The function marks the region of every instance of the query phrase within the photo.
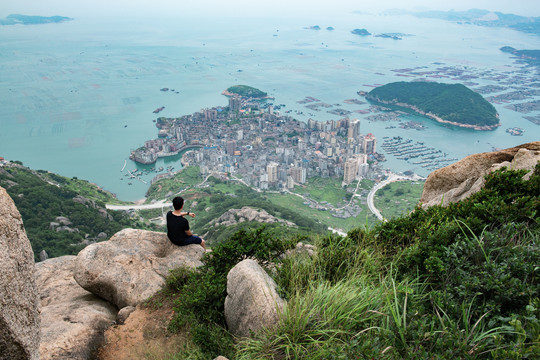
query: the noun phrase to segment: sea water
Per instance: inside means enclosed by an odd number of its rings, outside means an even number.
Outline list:
[[[147,168],[129,160],[130,151],[143,145],[144,141],[158,137],[154,120],[159,116],[176,117],[210,107],[227,105],[227,98],[220,93],[230,85],[243,84],[259,88],[275,98],[274,105],[286,104],[281,110],[300,120],[314,119],[324,121],[342,118],[325,111],[313,111],[298,102],[308,95],[350,111],[367,109],[369,105],[344,104],[345,99],[360,99],[357,90],[369,91],[372,87],[364,86],[412,79],[397,76],[395,69],[422,67],[429,71],[441,66],[466,68],[476,73],[484,71],[509,74],[524,69],[499,48],[509,45],[517,49],[539,49],[539,37],[507,29],[482,27],[407,16],[362,15],[349,13],[336,18],[317,19],[289,16],[285,19],[267,18],[180,18],[172,20],[140,19],[79,19],[61,24],[1,26],[0,32],[0,155],[9,160],[17,160],[34,169],[46,169],[66,176],[86,179],[114,193],[123,201],[143,198],[153,174],[141,176],[144,182],[125,177],[126,171]],[[400,129],[396,123],[368,121],[369,114],[352,113],[349,117],[361,119],[361,133],[373,133],[381,142],[383,137],[400,136],[423,142],[456,158],[497,148],[505,148],[540,139],[538,126],[524,119],[523,115],[496,104],[502,126],[493,131],[477,131],[443,126],[412,114],[408,118],[422,123],[428,128],[422,131]],[[428,170],[388,155],[383,166],[396,171],[410,170],[425,176]],[[373,34],[388,33],[409,34],[400,40],[369,36],[363,37],[350,33],[354,28],[365,28]],[[169,159],[160,159],[155,166],[181,168],[180,155]],[[521,88],[540,80],[534,68],[527,68],[527,82]],[[525,130],[522,137],[511,137],[504,129],[517,126]],[[481,85],[498,84],[484,76],[473,81]],[[314,24],[322,27],[320,31],[305,29]],[[462,82],[444,78],[436,80],[451,83]],[[160,106],[166,107],[157,115],[152,112]]]

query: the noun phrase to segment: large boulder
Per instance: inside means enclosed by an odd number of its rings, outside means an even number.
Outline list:
[[[38,305],[38,295],[34,277],[34,254],[24,229],[22,217],[4,188],[0,187],[0,359],[38,359],[40,324]]]
[[[107,327],[114,323],[118,311],[115,306],[85,290],[77,284],[73,277],[73,269],[75,264],[76,256],[64,256],[56,258],[52,258],[36,264],[36,281],[40,289],[41,309],[41,337],[40,352],[41,360],[68,359],[75,360],[94,359],[98,348],[103,344],[105,339],[104,332]]]
[[[468,156],[461,160],[453,164],[435,171],[430,174],[426,181],[420,202],[424,208],[435,205],[441,205],[445,206],[451,203],[460,201],[465,199],[477,192],[483,187],[485,175],[504,166],[510,169],[526,169],[531,171],[525,177],[529,177],[540,158],[540,142],[533,142],[511,148],[493,152],[481,153]]]
[[[279,314],[283,309],[285,302],[277,293],[276,288],[276,284],[273,280],[255,260],[247,259],[239,263],[228,273],[227,280],[227,295],[224,308],[226,321],[230,332],[235,335],[241,337],[246,337],[250,335],[250,331],[255,332],[262,328],[273,326],[278,322]]]
[[[81,251],[78,255],[74,273],[74,277],[78,284],[87,290],[113,303],[119,308],[127,306],[135,306],[159,291],[164,284],[170,269],[177,268],[182,266],[195,268],[202,265],[200,260],[205,251],[200,245],[177,246],[171,243],[165,233],[131,229],[124,229],[113,236],[110,240],[90,245]]]

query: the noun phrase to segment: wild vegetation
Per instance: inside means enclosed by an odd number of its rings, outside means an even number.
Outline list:
[[[432,82],[394,82],[376,88],[370,91],[366,97],[370,101],[396,105],[397,103],[406,104],[415,108],[425,113],[431,113],[441,118],[446,121],[454,122],[460,124],[479,126],[497,126],[499,122],[496,110],[492,105],[479,94],[473,91],[461,84],[448,84]]]
[[[218,245],[202,260],[205,264],[201,271],[173,270],[162,295],[176,302],[177,315],[170,324],[171,331],[187,330],[192,345],[171,358],[205,359],[224,354],[232,359],[450,359],[513,359],[540,357],[540,220],[540,164],[533,175],[527,182],[522,179],[524,172],[500,170],[487,176],[485,188],[465,201],[444,207],[418,208],[410,214],[373,226],[361,225],[344,237],[329,235],[300,239],[315,243],[318,252],[312,257],[302,253],[282,258],[278,255],[295,244],[300,238],[287,238],[262,228],[250,231],[243,230]],[[275,327],[265,329],[249,339],[235,341],[227,331],[223,320],[226,274],[237,262],[246,257],[255,258],[272,269],[281,294],[289,302]]]
[[[99,237],[100,233],[106,234],[107,238],[124,228],[128,227],[147,228],[152,228],[151,225],[129,217],[126,213],[105,210],[105,203],[116,203],[120,202],[109,193],[86,181],[75,178],[70,179],[56,174],[41,170],[35,171],[18,164],[13,164],[0,169],[0,186],[4,187],[13,200],[22,217],[26,232],[37,260],[41,251],[45,250],[50,257],[65,255],[77,254],[88,242],[105,240],[106,238]],[[66,217],[70,223],[66,227],[57,221],[57,217]]]

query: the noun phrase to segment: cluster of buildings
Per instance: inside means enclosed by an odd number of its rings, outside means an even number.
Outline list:
[[[377,153],[377,139],[371,134],[363,135],[360,130],[360,121],[347,118],[322,122],[311,119],[305,123],[274,111],[271,105],[263,109],[256,103],[250,103],[243,98],[230,97],[228,107],[206,109],[178,118],[159,118],[156,124],[160,130],[158,139],[147,141],[143,147],[132,152],[132,159],[144,163],[165,154],[174,154],[189,147],[197,147],[197,149],[186,153],[183,158],[184,163],[200,166],[202,175],[219,172],[240,178],[249,185],[262,189],[276,189],[291,188],[298,184],[304,184],[309,177],[341,177],[345,186],[359,178],[368,177],[378,162],[385,158]]]

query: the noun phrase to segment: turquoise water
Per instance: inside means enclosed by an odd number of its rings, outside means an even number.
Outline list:
[[[498,75],[522,69],[508,55],[499,51],[500,47],[508,45],[518,49],[539,49],[540,38],[509,30],[453,24],[438,20],[345,14],[341,17],[318,22],[308,19],[182,19],[165,22],[142,20],[126,22],[85,19],[60,24],[0,27],[0,155],[11,160],[19,160],[31,168],[46,169],[69,177],[76,176],[94,182],[125,200],[135,200],[143,197],[148,185],[136,180],[129,186],[121,170],[126,159],[126,169],[132,170],[139,167],[128,159],[129,153],[149,139],[157,137],[154,109],[166,106],[159,115],[173,117],[228,103],[221,91],[233,84],[245,84],[257,87],[275,97],[274,104],[284,104],[294,117],[305,120],[310,117],[322,121],[341,118],[325,111],[313,112],[297,102],[308,95],[352,111],[366,109],[367,105],[343,105],[343,99],[358,98],[356,91],[372,89],[363,85],[413,79],[398,77],[392,69],[425,66],[427,70],[443,66],[465,67],[476,74],[489,69]],[[508,147],[540,139],[540,127],[524,119],[522,114],[506,109],[502,105],[495,105],[500,114],[502,126],[495,131],[485,132],[448,128],[418,117],[410,117],[427,125],[426,131],[385,129],[395,123],[367,121],[367,115],[354,113],[349,116],[362,120],[361,133],[371,132],[381,140],[383,136],[401,136],[424,142],[457,158],[473,153]],[[397,32],[414,35],[399,41],[375,37],[360,37],[349,33],[353,28],[367,28],[372,34]],[[426,170],[389,156],[384,166],[397,171],[411,170],[426,176]],[[524,137],[511,137],[504,129],[516,126],[525,129]],[[158,161],[157,166],[181,168],[178,158]],[[533,70],[527,70],[524,87],[540,79]],[[333,26],[335,31],[312,31],[303,28],[317,24],[322,27]],[[484,76],[473,81],[482,85],[498,83]],[[164,87],[174,89],[180,93],[159,91]],[[148,182],[153,175],[147,175],[142,177]],[[440,81],[458,82],[447,78]]]

